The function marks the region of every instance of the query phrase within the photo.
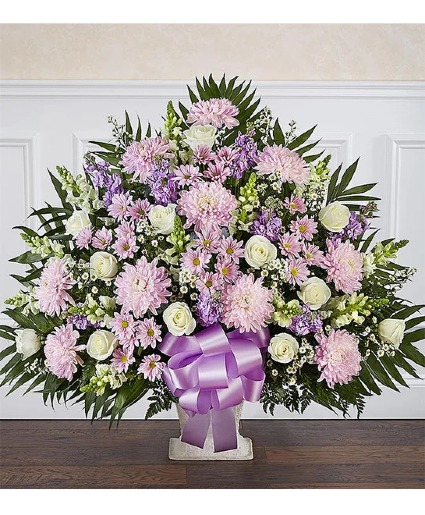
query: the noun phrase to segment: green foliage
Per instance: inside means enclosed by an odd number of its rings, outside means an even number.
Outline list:
[[[379,198],[366,195],[362,195],[374,187],[377,183],[372,183],[349,188],[348,187],[357,169],[359,158],[354,163],[347,168],[341,177],[340,176],[342,165],[339,166],[332,175],[330,181],[328,188],[327,203],[330,203],[334,201],[339,201],[343,203],[349,203],[347,205],[352,207],[357,210],[357,205],[350,204],[353,202],[364,201],[372,201],[379,200]]]
[[[145,419],[148,419],[152,417],[162,411],[166,411],[170,410],[173,404],[177,402],[177,400],[171,393],[163,381],[159,381],[157,380],[151,388],[152,394],[148,399],[150,403],[146,413]]]

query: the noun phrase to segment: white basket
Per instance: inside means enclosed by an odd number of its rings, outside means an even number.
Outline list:
[[[214,452],[214,447],[211,424],[210,425],[205,443],[203,449],[186,443],[181,441],[181,437],[177,438],[171,438],[169,444],[169,458],[172,460],[253,460],[253,451],[251,439],[241,436],[239,432],[239,427],[241,416],[243,402],[234,408],[238,447],[232,450],[218,452]],[[179,418],[181,433],[189,416],[180,407],[177,403],[177,410]]]

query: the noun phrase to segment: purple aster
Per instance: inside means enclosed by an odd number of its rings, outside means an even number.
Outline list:
[[[176,176],[170,171],[170,162],[162,158],[162,160],[156,161],[153,166],[151,175],[147,178],[147,182],[151,189],[151,192],[154,197],[156,202],[165,206],[169,204],[177,201],[178,193],[178,187],[176,181],[172,179]]]
[[[369,229],[369,224],[365,216],[359,213],[351,212],[348,224],[343,230],[333,236],[332,241],[335,243],[344,239],[354,240],[365,233]]]
[[[299,336],[303,336],[309,333],[316,333],[321,331],[323,326],[323,322],[321,318],[318,313],[313,313],[310,308],[304,304],[302,313],[292,318],[291,325],[287,328],[294,333]]]
[[[209,292],[204,292],[199,295],[197,303],[197,309],[198,321],[202,326],[207,327],[217,323],[220,317],[222,309],[221,304],[217,300],[213,298]]]
[[[235,141],[235,149],[237,150],[237,154],[230,166],[232,174],[235,178],[240,179],[245,171],[256,165],[257,151],[256,143],[252,137],[255,132],[251,131],[247,134],[242,134],[240,131]]]
[[[261,211],[260,215],[257,218],[252,224],[250,230],[252,234],[264,236],[271,241],[277,241],[279,237],[282,223],[280,218],[276,216],[275,211],[266,209]]]

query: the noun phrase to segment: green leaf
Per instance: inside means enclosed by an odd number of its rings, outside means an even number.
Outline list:
[[[72,206],[66,200],[67,193],[62,189],[62,185],[60,181],[48,170],[48,173],[50,177],[52,183],[58,196],[61,201],[63,207],[67,209],[72,209]]]
[[[359,160],[358,158],[354,163],[347,168],[342,177],[339,185],[338,186],[336,194],[338,195],[342,194],[350,182],[357,168],[357,167]]]
[[[17,229],[21,230],[31,237],[35,237],[39,236],[37,232],[25,226],[14,226],[13,229]],[[30,214],[29,216],[31,216]]]
[[[9,262],[14,262],[22,264],[29,264],[40,261],[46,258],[42,258],[39,254],[35,254],[30,251],[28,251],[16,257],[9,260]]]
[[[34,281],[32,280],[37,279],[40,277],[43,270],[42,266],[41,268],[35,270],[25,277],[25,280],[28,281]]]
[[[196,84],[198,93],[201,100],[207,100],[208,98],[208,94],[206,93],[198,79],[197,77],[196,79]]]
[[[85,405],[84,408],[85,412],[85,416],[87,417],[93,404],[95,403],[96,399],[96,393],[94,392],[86,392],[84,401]]]
[[[0,361],[1,361],[6,357],[11,354],[11,353],[16,352],[16,346],[17,345],[13,344],[3,349],[0,353]]]
[[[25,372],[27,373],[22,374],[20,378],[14,384],[9,390],[6,395],[7,396],[14,392],[14,391],[27,382],[33,377],[31,373]]]
[[[192,103],[196,103],[200,100],[198,98],[189,86],[187,86],[188,91],[190,99]],[[181,108],[181,104],[179,104],[180,106]]]
[[[394,390],[398,391],[398,389],[391,379],[382,365],[375,355],[371,354],[367,360],[367,364],[372,375],[380,382],[384,385]]]
[[[19,376],[24,372],[25,364],[20,355],[17,355],[19,359],[19,361],[12,367],[11,367],[1,383],[0,382],[0,387],[4,386],[5,385],[15,378]]]
[[[365,239],[363,244],[361,248],[361,252],[366,252],[372,242],[372,241],[374,237],[379,231],[379,229],[378,229],[374,231]]]
[[[20,327],[33,329],[37,331],[38,327],[26,316],[16,309],[8,309],[4,311],[4,312],[7,316],[16,322]]]
[[[116,145],[111,143],[95,141],[89,141],[90,144],[93,144],[98,146],[106,150],[115,154],[116,152]]]
[[[343,195],[344,196],[338,196],[334,199],[343,202],[355,202],[353,201],[360,202],[366,202],[380,200],[380,198],[371,196],[357,195],[351,195],[347,196]]]
[[[315,126],[310,129],[299,136],[289,143],[287,146],[290,150],[293,150],[297,148],[307,141],[310,137],[314,131],[317,126],[316,124]]]
[[[391,359],[386,355],[384,355],[384,356],[380,358],[381,362],[385,368],[386,370],[397,382],[406,387],[408,387],[408,385]]]
[[[210,89],[212,93],[216,98],[220,98],[221,96],[221,94],[219,88],[213,78],[212,74],[210,74],[208,82],[209,84]]]
[[[420,377],[415,370],[410,364],[410,363],[406,361],[401,353],[402,352],[396,351],[394,358],[393,356],[392,358],[397,365],[398,366],[403,369],[410,375],[415,378],[419,379]]]
[[[361,371],[359,375],[359,377],[361,380],[366,386],[370,390],[376,394],[379,395],[381,394],[381,390],[376,383],[373,378],[365,361],[364,363],[363,361]]]
[[[224,97],[230,99],[230,98],[232,95],[234,86],[238,77],[236,76],[230,80],[227,86]]]
[[[25,395],[31,391],[37,386],[44,381],[45,381],[46,377],[45,375],[40,375],[35,378],[35,379],[27,388],[23,394],[24,395]]]
[[[425,322],[425,316],[421,316],[419,317],[413,318],[407,321],[406,322],[406,330],[410,329],[415,326],[423,322]]]
[[[298,149],[297,152],[299,156],[301,156],[315,147],[320,141],[321,140],[318,140],[314,142]]]
[[[131,136],[133,135],[133,131],[130,119],[127,111],[125,111],[125,129],[127,133]]]
[[[0,329],[0,338],[2,338],[13,341],[15,340],[15,336],[14,335],[4,331]],[[1,352],[0,354],[0,361],[1,359]]]
[[[136,133],[135,140],[139,142],[141,141],[142,135],[142,126],[139,115],[137,117],[138,121]]]
[[[361,185],[354,187],[353,187],[347,190],[341,190],[339,187],[339,195],[348,196],[364,193],[374,188],[377,184],[378,183],[370,183],[368,184]]]
[[[273,136],[275,143],[282,145],[285,145],[285,138],[282,130],[279,123],[278,119],[277,118],[273,129]]]
[[[414,342],[420,341],[425,339],[425,328],[421,328],[406,334],[405,335],[403,342],[411,343]]]
[[[393,318],[400,319],[405,319],[425,307],[425,305],[417,305],[413,306],[410,306],[403,309],[399,311],[393,315]]]
[[[312,162],[318,159],[322,156],[325,151],[323,149],[323,151],[317,154],[307,156],[303,156],[304,161],[308,163]]]
[[[406,339],[401,343],[400,347],[400,351],[402,351],[407,358],[417,364],[424,367],[425,365],[425,356],[414,346]],[[421,339],[423,338],[425,333],[425,329],[422,329],[415,332],[421,332]],[[412,341],[417,341],[416,339]]]
[[[335,171],[332,175],[328,186],[327,199],[327,204],[331,202],[334,198],[334,197],[336,190],[336,186],[342,167],[342,163]]]
[[[220,96],[223,97],[225,96],[226,87],[226,83],[225,74],[223,74],[223,76],[220,82],[219,87],[220,92]]]
[[[189,112],[189,111],[180,101],[179,103],[179,107],[183,118],[186,119]]]

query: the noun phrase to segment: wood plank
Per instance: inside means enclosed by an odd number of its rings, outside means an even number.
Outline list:
[[[246,462],[173,462],[168,459],[168,439],[179,434],[177,420],[124,421],[116,428],[109,430],[107,421],[101,421],[43,420],[1,421],[1,460],[0,485],[4,488],[248,488],[419,488],[425,487],[424,421],[416,420],[373,421],[277,420],[257,420],[243,421],[242,433],[254,440],[254,460]]]
[[[326,447],[310,446],[277,448],[279,447],[269,447],[265,449],[268,463],[275,464],[288,464],[299,463],[305,461],[309,463],[335,464],[358,463],[356,464],[401,463],[415,463],[419,466],[423,466],[425,473],[425,448],[418,446],[367,446],[340,446]]]
[[[5,488],[129,488],[136,488],[149,487],[153,488],[164,487],[180,487],[186,485],[186,466],[181,464],[171,464],[166,466],[142,465],[101,467],[94,465],[88,467],[74,466],[59,466],[53,467],[49,466],[31,467],[2,467],[0,474],[0,487]]]

